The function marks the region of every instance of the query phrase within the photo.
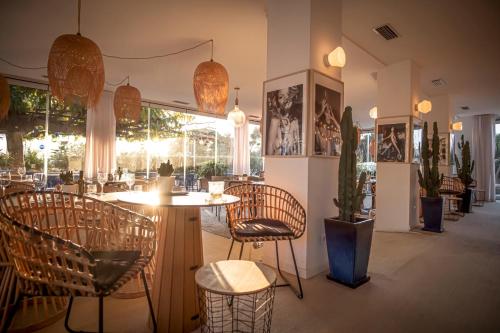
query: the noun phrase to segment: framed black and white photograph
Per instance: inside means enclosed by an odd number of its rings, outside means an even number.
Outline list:
[[[420,164],[421,160],[421,153],[423,134],[423,130],[422,125],[420,120],[416,118],[413,118],[412,121],[413,126],[412,131],[412,146],[413,150],[412,159],[412,163]]]
[[[341,145],[340,121],[343,108],[343,83],[335,79],[318,72],[312,70],[312,84],[313,108],[311,124],[312,124],[312,139],[311,150],[313,155],[318,156],[340,156]]]
[[[439,165],[445,166],[449,165],[450,146],[449,143],[449,134],[447,133],[440,133],[439,135],[438,133],[439,139]],[[429,135],[429,148],[432,152],[432,135]]]
[[[401,117],[401,121],[395,118],[381,119],[377,119],[377,124],[376,128],[377,134],[377,162],[385,162],[408,163],[408,157],[409,129],[409,117]]]
[[[302,156],[306,154],[307,103],[308,99],[308,71],[303,71],[264,82],[263,120],[264,124],[263,139],[265,156]]]

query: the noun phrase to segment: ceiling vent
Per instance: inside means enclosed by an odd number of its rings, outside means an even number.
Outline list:
[[[432,85],[436,87],[440,87],[446,85],[446,81],[440,78],[432,80],[431,81]]]
[[[400,37],[400,35],[396,32],[394,28],[392,28],[389,24],[385,24],[374,28],[372,30],[377,34],[387,40],[391,40]]]
[[[177,104],[188,105],[189,103],[184,101],[174,100],[172,102]]]
[[[461,106],[461,109],[465,111],[470,110],[469,106]]]

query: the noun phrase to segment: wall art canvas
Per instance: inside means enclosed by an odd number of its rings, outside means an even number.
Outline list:
[[[312,102],[311,103],[312,110],[310,118],[310,128],[308,140],[308,149],[312,156],[329,157],[338,158],[341,153],[341,141],[340,122],[343,111],[343,101],[344,87],[343,82],[315,70],[311,70],[311,86],[310,84]]]
[[[438,134],[439,138],[439,165],[448,165],[449,163],[450,148],[449,147],[449,136],[448,132],[443,134]],[[432,136],[433,135],[429,136],[429,148],[432,153]]]
[[[418,122],[414,122],[413,125],[413,150],[412,163],[415,163],[420,164],[421,160],[421,154],[423,131],[421,124]]]
[[[263,117],[264,121],[264,155],[269,156],[296,156],[305,155],[306,134],[305,136],[307,105],[306,101],[307,89],[307,71],[306,75],[297,77],[297,74],[287,77],[265,82],[264,85],[264,113]]]
[[[323,86],[319,84],[315,84],[314,122],[314,155],[333,156],[339,156],[341,147],[340,119],[341,109],[341,93]]]
[[[406,162],[407,128],[407,123],[392,123],[390,124],[379,124],[377,128],[377,162],[398,162],[402,163]]]

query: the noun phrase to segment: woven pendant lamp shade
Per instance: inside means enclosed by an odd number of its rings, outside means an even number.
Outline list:
[[[127,84],[128,85],[119,86],[116,90],[114,94],[114,111],[116,119],[118,120],[120,119],[139,120],[140,115],[141,111],[141,96],[140,91],[136,88]]]
[[[5,78],[1,75],[0,76],[0,120],[4,119],[8,114],[8,113],[10,106],[10,91],[9,86]]]
[[[194,72],[193,83],[194,92],[199,111],[219,115],[224,115],[225,107],[228,97],[228,74],[225,68],[220,64],[211,60],[199,64]]]
[[[49,53],[48,66],[48,76],[51,92],[54,96],[67,105],[76,104],[91,108],[96,106],[103,91],[105,79],[104,76],[104,67],[102,55],[100,49],[93,41],[78,34],[74,35],[70,34],[66,34],[58,37],[53,43]]]

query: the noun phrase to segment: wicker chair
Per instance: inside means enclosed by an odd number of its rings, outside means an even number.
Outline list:
[[[28,191],[32,191],[35,189],[35,185],[32,183],[26,183],[16,182],[12,182],[10,185],[5,188],[5,195],[9,194],[10,193],[21,192]]]
[[[300,238],[304,234],[306,223],[306,214],[304,209],[300,204],[291,194],[284,190],[273,186],[258,184],[249,184],[245,183],[227,188],[224,193],[236,196],[241,199],[238,203],[226,205],[227,217],[232,237],[232,241],[228,256],[229,259],[235,241],[241,242],[239,258],[240,260],[245,242],[256,242],[275,241],[277,268],[280,275],[286,284],[277,286],[290,286],[299,298],[304,298],[293,248],[291,240]],[[292,286],[283,275],[280,268],[278,245],[278,240],[288,240],[294,264],[299,290]]]
[[[47,295],[70,296],[65,322],[67,331],[74,332],[68,325],[74,296],[99,297],[99,332],[103,332],[103,298],[111,294],[140,272],[143,279],[154,329],[156,332],[156,322],[143,270],[153,256],[156,248],[156,237],[155,226],[149,218],[114,205],[93,199],[60,192],[26,192],[7,195],[0,199],[1,230],[7,236],[4,244],[14,265],[19,281],[20,294],[13,309],[14,313],[23,295],[36,296]]]

